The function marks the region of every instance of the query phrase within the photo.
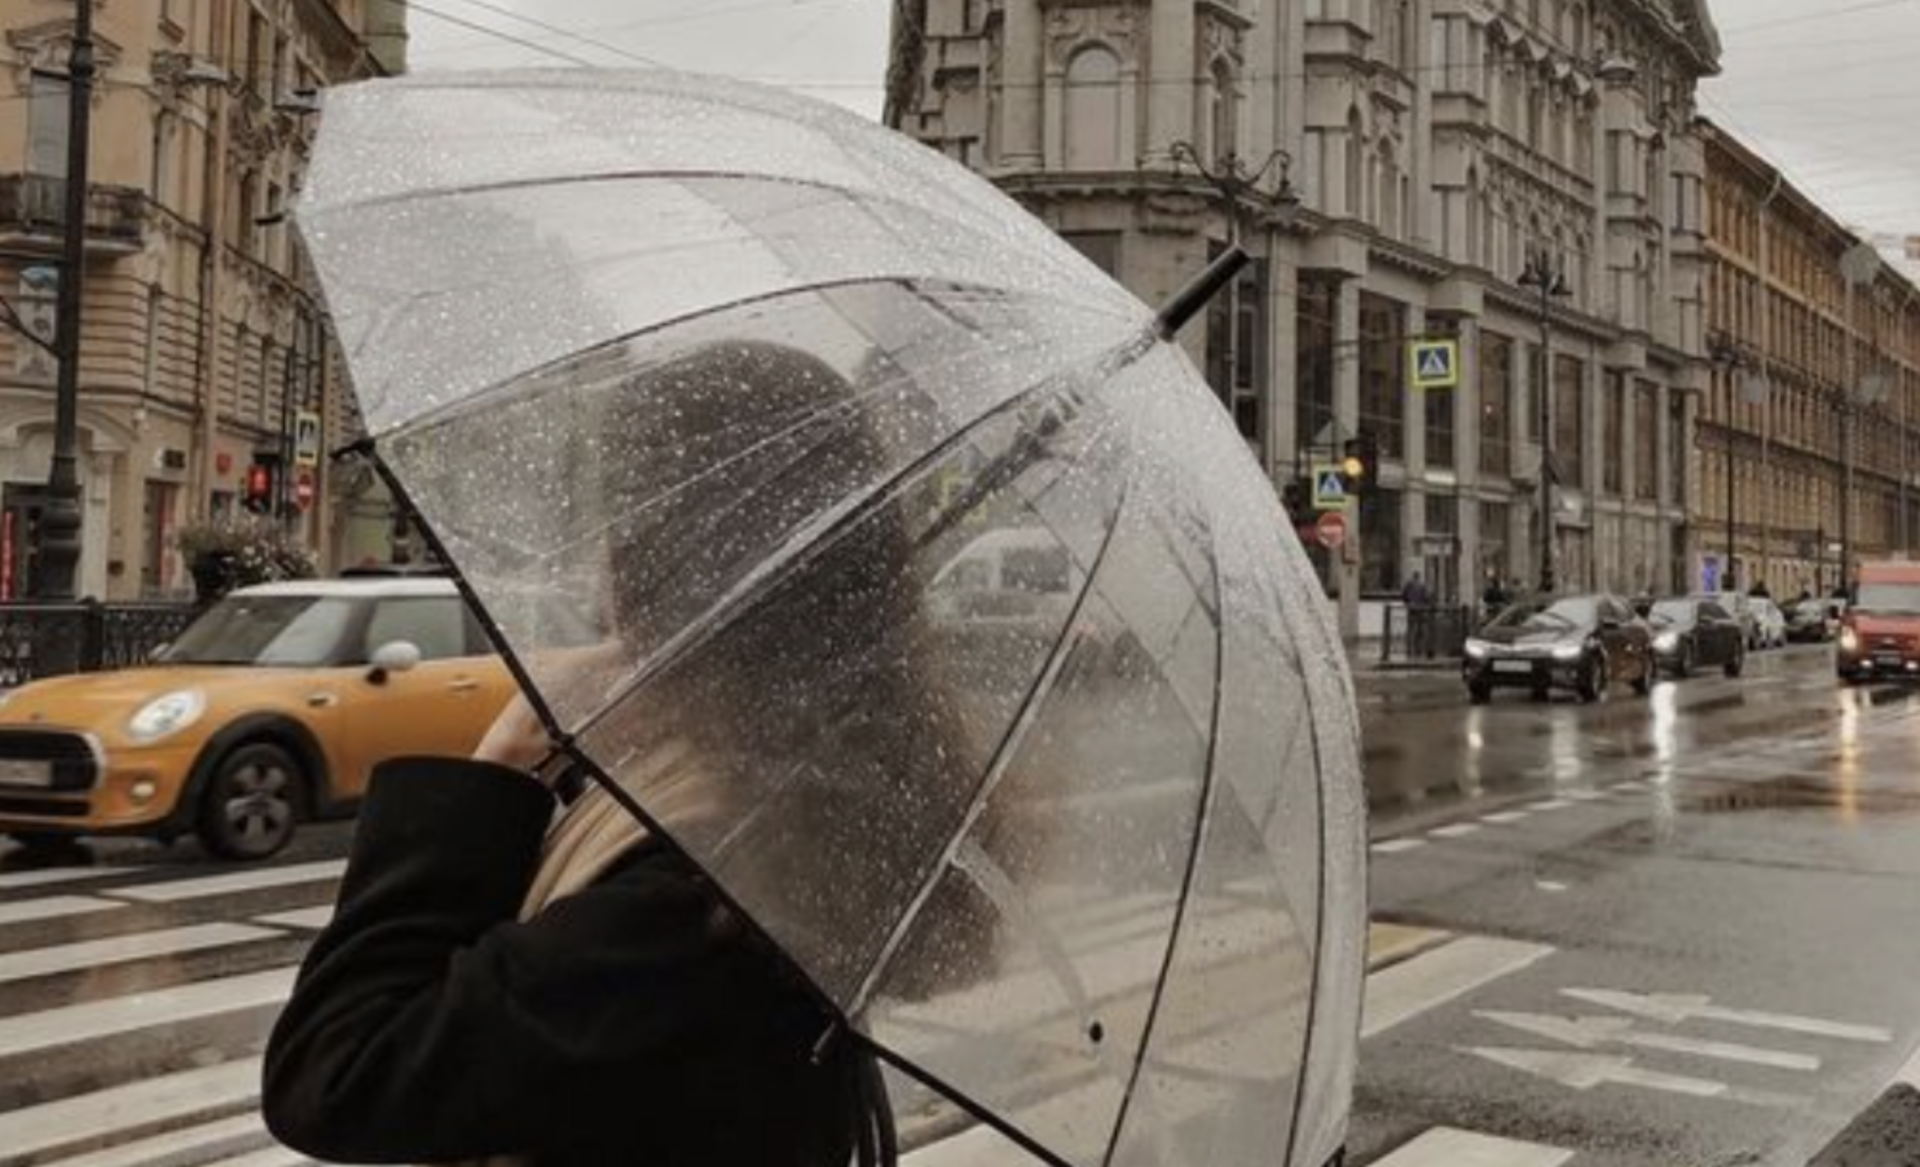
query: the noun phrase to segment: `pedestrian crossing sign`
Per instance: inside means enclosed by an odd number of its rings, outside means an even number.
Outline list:
[[[1347,486],[1347,481],[1341,467],[1334,465],[1316,465],[1313,470],[1313,506],[1320,511],[1341,511],[1347,509],[1351,498]]]
[[[1453,339],[1414,340],[1409,346],[1410,382],[1415,389],[1449,389],[1459,385],[1459,344]]]

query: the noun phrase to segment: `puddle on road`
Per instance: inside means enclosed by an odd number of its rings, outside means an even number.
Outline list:
[[[1843,789],[1829,782],[1799,774],[1739,783],[1710,790],[1687,790],[1676,798],[1675,809],[1681,814],[1716,814],[1774,810],[1820,810],[1845,809],[1851,813],[1896,814],[1920,812],[1920,791]]]

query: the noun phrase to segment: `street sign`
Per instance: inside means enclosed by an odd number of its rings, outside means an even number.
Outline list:
[[[1352,500],[1347,489],[1347,482],[1342,466],[1330,464],[1316,464],[1313,468],[1313,507],[1323,511],[1344,511]]]
[[[1456,388],[1459,383],[1459,346],[1457,340],[1447,339],[1412,340],[1409,345],[1409,381],[1414,388],[1423,390]]]
[[[316,484],[314,476],[310,471],[302,470],[296,479],[294,487],[294,503],[303,510],[312,506],[316,496]]]
[[[294,423],[294,461],[297,466],[312,468],[318,466],[322,450],[322,437],[321,420],[318,414],[307,411],[298,411]]]
[[[1330,550],[1338,550],[1346,544],[1348,531],[1346,517],[1337,511],[1323,514],[1316,524],[1316,534],[1320,544]]]

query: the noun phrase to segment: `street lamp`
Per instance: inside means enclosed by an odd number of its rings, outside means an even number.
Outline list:
[[[1753,360],[1750,354],[1738,345],[1723,337],[1717,337],[1709,345],[1709,361],[1727,377],[1737,377],[1738,397],[1742,403],[1752,405],[1764,404],[1769,394],[1769,388],[1763,377],[1750,371]],[[1723,429],[1726,457],[1726,560],[1720,590],[1731,591],[1737,586],[1737,526],[1736,437],[1733,419],[1729,416]],[[1763,457],[1762,474],[1766,464]]]
[[[1540,335],[1538,370],[1536,381],[1538,395],[1536,424],[1539,430],[1540,468],[1539,527],[1539,589],[1543,595],[1556,591],[1554,548],[1555,528],[1554,469],[1552,455],[1552,394],[1550,354],[1553,301],[1557,298],[1570,298],[1573,293],[1558,265],[1544,249],[1530,254],[1525,268],[1517,280],[1517,285],[1537,292]]]
[[[1291,155],[1283,149],[1273,150],[1258,169],[1249,169],[1235,152],[1229,150],[1209,165],[1201,159],[1197,149],[1189,142],[1182,140],[1171,144],[1167,150],[1177,173],[1184,167],[1191,167],[1214,188],[1226,203],[1229,217],[1230,247],[1240,245],[1242,209],[1250,202],[1262,205],[1269,221],[1283,229],[1292,226],[1302,205],[1301,197],[1289,178]],[[1278,174],[1273,189],[1269,191],[1264,188],[1267,177],[1278,167]]]
[[[60,602],[76,599],[75,575],[80,556],[83,517],[77,469],[79,368],[89,177],[90,116],[95,72],[92,0],[77,0],[68,63],[68,131],[61,272],[56,311],[57,372],[54,441],[43,515],[38,528],[38,568],[34,582],[38,599]]]

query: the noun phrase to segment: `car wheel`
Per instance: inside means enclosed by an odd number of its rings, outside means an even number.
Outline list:
[[[198,837],[209,851],[224,858],[251,860],[268,857],[282,849],[291,839],[297,826],[305,779],[295,758],[285,748],[270,742],[253,742],[240,745],[221,758],[207,781],[199,806]]]
[[[1742,674],[1747,653],[1743,645],[1737,648],[1733,655],[1724,666],[1724,675],[1730,679],[1737,679]]]
[[[1475,705],[1484,705],[1490,701],[1492,694],[1492,686],[1483,682],[1469,682],[1468,687],[1470,702]]]
[[[1677,654],[1671,667],[1672,674],[1678,679],[1683,679],[1689,676],[1693,670],[1693,652],[1690,644],[1683,642]]]
[[[1577,696],[1583,703],[1595,703],[1604,697],[1608,682],[1608,663],[1604,654],[1595,652],[1587,657],[1576,685]]]

